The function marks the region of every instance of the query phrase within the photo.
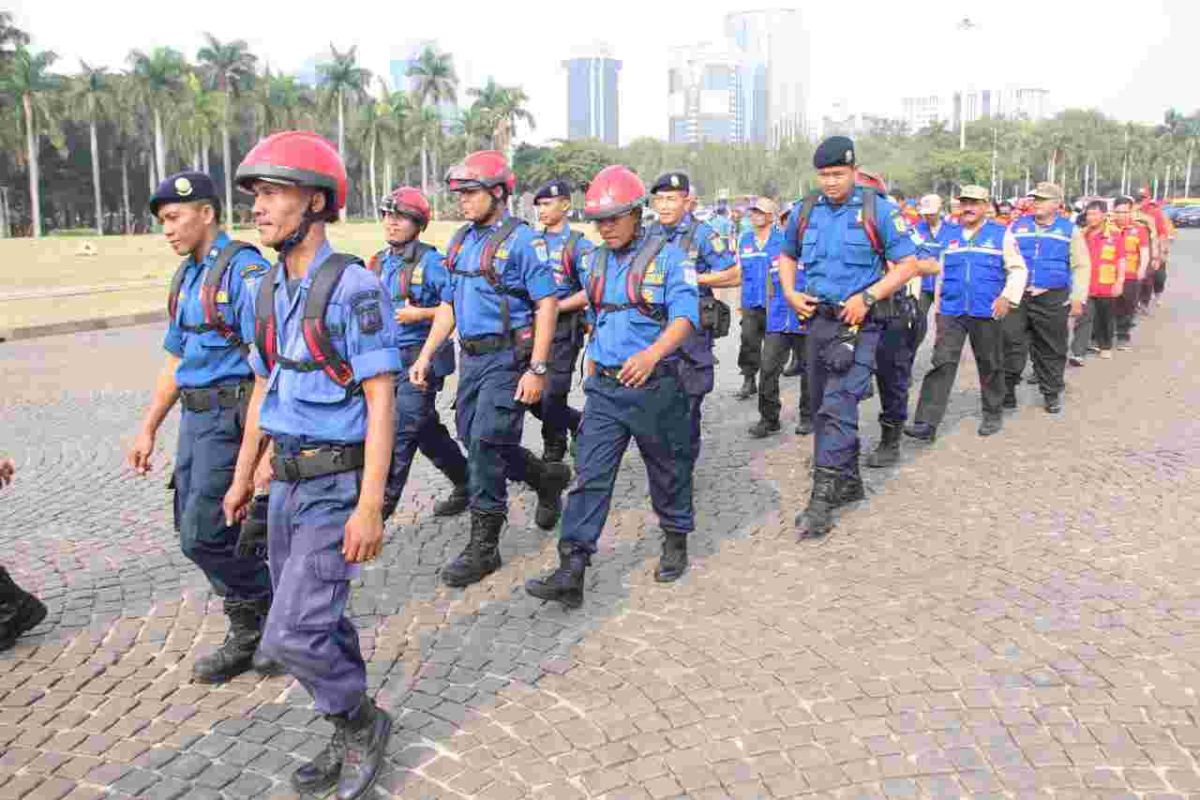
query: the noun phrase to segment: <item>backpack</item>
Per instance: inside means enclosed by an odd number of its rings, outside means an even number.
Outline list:
[[[257,255],[258,249],[249,243],[233,239],[221,249],[214,263],[207,269],[201,289],[200,299],[205,322],[196,326],[183,325],[178,318],[179,299],[182,289],[182,285],[190,258],[183,260],[173,276],[168,297],[168,315],[182,330],[193,333],[216,331],[231,344],[242,344],[238,334],[221,315],[217,303],[217,296],[232,259],[243,250],[253,250]]]
[[[484,245],[478,271],[457,270],[457,263],[463,243],[473,224],[469,223],[461,227],[455,234],[448,247],[446,261],[448,270],[453,274],[468,277],[482,276],[499,296],[503,335],[508,336],[511,332],[511,322],[509,296],[530,299],[527,291],[504,286],[494,268],[494,259],[500,247],[524,222],[514,217],[508,217],[499,227],[490,234]]]
[[[415,270],[427,253],[435,249],[430,245],[414,240],[402,246],[399,255],[403,266],[397,275],[397,291],[395,297],[402,299],[410,305],[418,305],[418,299],[412,294],[411,289],[412,280]],[[371,257],[368,263],[368,268],[382,277],[382,266],[384,258],[391,252],[391,248],[384,248]]]
[[[858,187],[862,189],[863,209],[862,224],[872,248],[878,257],[886,263],[886,254],[878,228],[876,203],[877,193],[875,189],[868,187]],[[802,242],[813,209],[821,195],[818,191],[805,196],[798,213],[798,240]]]
[[[594,268],[588,277],[587,296],[596,313],[635,309],[644,315],[662,324],[666,323],[667,315],[665,307],[660,304],[652,304],[645,301],[642,292],[645,273],[666,244],[666,239],[658,234],[646,237],[634,256],[633,262],[626,278],[626,288],[627,302],[616,304],[603,302],[608,260],[611,253],[607,247],[598,248],[595,258]]]

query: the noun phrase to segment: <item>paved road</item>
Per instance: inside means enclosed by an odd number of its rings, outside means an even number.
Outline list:
[[[1052,419],[1038,408],[1031,387],[999,438],[977,438],[975,370],[965,363],[943,434],[933,447],[908,446],[900,467],[868,476],[870,499],[845,512],[835,535],[822,544],[795,544],[790,519],[807,494],[811,444],[788,434],[758,443],[744,437],[753,405],[734,401],[736,340],[723,340],[717,394],[708,400],[693,571],[675,587],[656,586],[651,576],[658,544],[640,460],[628,458],[582,611],[569,614],[530,600],[519,586],[554,561],[553,540],[531,525],[532,496],[515,492],[501,571],[466,592],[438,587],[435,573],[465,540],[466,520],[435,521],[429,512],[445,481],[420,463],[382,558],[365,570],[352,607],[370,658],[369,683],[401,720],[379,793],[416,797],[920,796],[1141,797],[1200,796],[1200,597],[1190,557],[1200,497],[1192,488],[1200,467],[1200,277],[1200,240],[1189,236],[1179,249],[1168,304],[1137,328],[1134,351],[1071,372],[1065,415]],[[21,582],[38,590],[52,610],[46,623],[0,660],[0,797],[286,797],[288,772],[322,746],[330,730],[290,680],[240,678],[221,688],[193,686],[187,680],[192,660],[223,636],[221,606],[179,551],[170,529],[163,475],[139,480],[121,470],[121,446],[132,431],[156,366],[160,330],[137,328],[0,346],[8,403],[0,413],[5,445],[21,462],[18,483],[2,498],[0,554]],[[785,391],[792,427],[797,387]],[[874,404],[863,414],[873,438]]]

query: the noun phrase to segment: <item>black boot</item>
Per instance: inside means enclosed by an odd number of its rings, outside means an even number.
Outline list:
[[[262,626],[265,615],[261,614],[260,601],[225,598],[224,609],[228,619],[228,630],[223,644],[211,654],[198,658],[193,667],[193,681],[209,684],[222,683],[254,668],[254,659],[262,634]]]
[[[736,399],[741,400],[748,399],[758,393],[757,392],[756,379],[754,374],[744,375],[743,385],[736,395]]]
[[[526,580],[526,593],[533,597],[547,601],[557,601],[567,608],[578,608],[582,605],[585,571],[590,562],[590,556],[587,551],[580,548],[573,542],[561,539],[558,544],[559,562],[558,568],[538,578]]]
[[[441,573],[443,582],[449,586],[459,588],[478,582],[502,566],[498,548],[499,537],[506,518],[502,513],[491,513],[472,510],[470,539],[463,551],[456,559],[442,569]]]
[[[876,448],[867,459],[867,466],[874,468],[882,468],[892,466],[899,460],[900,450],[900,443],[903,430],[903,426],[899,423],[887,421],[881,421],[881,439]]]
[[[35,627],[43,621],[47,614],[47,609],[38,598],[18,586],[4,568],[0,566],[0,652],[12,647],[19,636]]]
[[[344,715],[326,715],[326,719],[334,725],[334,732],[329,744],[310,761],[300,766],[291,776],[292,787],[300,794],[321,794],[336,785],[340,776],[346,752],[346,721]]]
[[[553,431],[543,428],[543,452],[542,461],[548,463],[559,463],[564,461],[568,446],[568,436],[566,431]]]
[[[1002,408],[1007,409],[1014,409],[1018,408],[1018,402],[1015,391],[1015,387],[1011,385],[1006,387],[1002,402]]]
[[[805,415],[801,415],[795,430],[796,434],[805,436],[810,435],[813,431],[813,424],[811,416]]]
[[[1060,395],[1056,394],[1044,394],[1044,407],[1047,412],[1051,414],[1059,414],[1062,410],[1062,401]]]
[[[780,431],[781,427],[780,423],[778,419],[770,420],[762,418],[748,429],[749,435],[753,438],[764,438]]]
[[[340,800],[355,800],[368,792],[376,779],[383,761],[393,722],[389,714],[375,705],[373,701],[364,696],[358,708],[345,716],[345,754],[337,787],[336,797]]]
[[[936,439],[936,434],[937,426],[921,421],[917,421],[903,429],[904,434],[919,441],[932,442]]]
[[[688,566],[687,545],[687,533],[664,531],[664,535],[660,559],[654,573],[655,581],[662,583],[673,582],[683,575]]]
[[[817,467],[814,471],[812,488],[809,503],[805,510],[797,516],[795,521],[798,529],[798,539],[816,539],[824,536],[833,528],[833,511],[837,505],[839,478],[837,471],[829,468]]]
[[[468,487],[466,483],[454,485],[452,492],[447,498],[436,503],[433,510],[434,516],[440,517],[457,515],[467,510],[469,503]]]
[[[999,414],[989,414],[985,413],[982,421],[978,429],[979,436],[990,436],[1000,432],[1003,426],[1003,417]]]
[[[857,458],[849,473],[839,477],[836,502],[838,507],[865,499],[865,491],[858,465]]]
[[[282,675],[286,673],[286,668],[281,662],[263,653],[261,649],[256,649],[252,662],[252,666],[255,672],[266,677]],[[265,631],[266,622],[270,611],[271,599],[267,598],[253,602],[258,619],[259,632]]]
[[[535,515],[535,523],[544,530],[552,530],[558,522],[561,511],[562,494],[571,480],[572,475],[571,468],[561,463],[547,463],[526,451],[527,484],[537,492],[538,500]]]

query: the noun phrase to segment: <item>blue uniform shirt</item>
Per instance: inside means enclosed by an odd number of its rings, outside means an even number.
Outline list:
[[[502,286],[528,294],[528,298],[508,293],[510,329],[525,327],[532,323],[534,302],[556,294],[557,288],[549,265],[539,257],[533,246],[533,240],[539,236],[528,225],[519,225],[497,251],[492,264]],[[451,271],[449,282],[442,292],[442,301],[453,304],[460,338],[473,338],[504,333],[500,309],[500,295],[482,275],[468,276]],[[489,235],[507,219],[507,214],[493,226],[473,226],[464,239],[457,261],[457,270],[472,272],[478,270],[481,253]]]
[[[686,250],[685,255],[693,264],[697,274],[723,271],[733,266],[735,262],[735,254],[728,249],[724,240],[719,233],[706,223],[695,221],[690,214],[685,214],[679,224],[668,228],[661,223],[657,223],[652,227],[651,232],[665,237],[669,243],[682,249],[682,242],[688,230],[692,232],[690,245]],[[700,287],[700,294],[711,295],[713,291],[706,287]]]
[[[222,248],[231,241],[226,232],[220,232],[207,255],[199,265],[190,256],[181,287],[176,318],[170,320],[163,345],[166,350],[181,360],[176,370],[175,379],[179,388],[196,388],[251,379],[252,372],[238,344],[229,342],[217,330],[200,333],[184,331],[180,325],[199,326],[205,322],[200,297],[204,277]],[[269,262],[252,250],[243,250],[233,256],[217,295],[217,307],[225,321],[245,343],[253,343],[255,322],[254,303],[260,281],[269,269]]]
[[[742,272],[741,305],[743,309],[766,307],[766,285],[768,270],[776,264],[783,244],[783,234],[772,224],[765,242],[760,246],[753,230],[741,236],[738,251]]]
[[[567,225],[562,231],[557,233],[546,230],[532,241],[536,253],[551,269],[559,299],[563,300],[578,292],[582,287],[577,271],[585,255],[595,249],[595,245],[585,237],[579,237],[576,247],[574,264],[569,266],[563,263],[563,253],[572,230]]]
[[[443,256],[434,249],[428,250],[414,268],[406,297],[399,296],[399,278],[404,265],[399,253],[389,248],[381,260],[380,277],[394,308],[401,308],[410,304],[424,308],[432,308],[438,305],[449,282],[449,274],[446,268]],[[432,326],[432,321],[410,324],[397,324],[396,344],[400,348],[420,345],[424,343]]]
[[[918,254],[918,258],[927,258],[940,261],[941,255],[951,238],[951,229],[958,229],[955,224],[946,219],[941,220],[937,234],[933,234],[928,223],[925,219],[921,219],[914,227],[914,231],[920,237],[921,243]],[[935,291],[937,275],[924,275],[921,281],[921,291],[931,293]]]
[[[882,278],[885,268],[884,261],[874,252],[862,222],[862,188],[856,186],[848,200],[841,205],[834,205],[822,194],[814,205],[801,243],[799,229],[799,217],[802,204],[798,203],[789,218],[782,252],[804,263],[806,275],[806,293],[815,296],[822,303],[839,304]],[[876,223],[887,261],[897,262],[906,257],[915,255],[917,249],[907,223],[895,204],[880,195],[876,195]]]
[[[260,427],[269,434],[302,437],[310,442],[355,443],[366,441],[366,402],[361,392],[349,393],[320,370],[305,372],[284,369],[277,363],[269,373],[256,347],[248,359],[256,374],[267,379],[268,390],[261,408]],[[401,370],[399,352],[394,345],[397,330],[390,298],[375,274],[364,267],[352,264],[343,274],[331,298],[324,318],[334,347],[351,366],[357,382],[382,374]],[[288,293],[286,268],[275,275],[275,307],[279,354],[289,360],[313,361],[302,332],[303,306],[318,266],[334,252],[328,242],[322,244],[293,297]]]
[[[663,247],[645,273],[642,285],[642,298],[647,304],[665,306],[667,322],[661,323],[632,308],[613,311],[598,311],[589,304],[589,316],[594,320],[594,329],[589,341],[587,354],[598,366],[615,367],[652,344],[661,334],[665,325],[678,318],[687,318],[696,330],[699,326],[699,296],[695,269],[680,249],[668,244]],[[642,239],[638,238],[623,250],[609,253],[605,272],[602,302],[617,305],[630,303],[626,278]],[[588,254],[581,265],[581,281],[586,288],[600,252],[597,248]]]

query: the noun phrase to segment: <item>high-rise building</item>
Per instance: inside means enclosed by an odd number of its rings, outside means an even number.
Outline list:
[[[945,92],[932,92],[925,95],[902,98],[900,116],[910,133],[915,133],[937,122],[941,122],[951,129],[956,129],[964,116],[968,124],[983,119],[1026,119],[1035,121],[1047,118],[1051,112],[1048,101],[1048,91],[1037,87],[1016,85],[1000,88],[970,88],[963,91]]]
[[[568,139],[597,139],[611,145],[617,145],[619,137],[618,121],[619,117],[618,78],[622,62],[613,58],[607,45],[596,43],[574,52],[571,58],[562,63],[567,75]]]
[[[805,136],[807,123],[807,93],[810,77],[808,39],[797,9],[768,9],[727,14],[725,21],[725,30],[730,50],[736,60],[735,141],[778,147],[782,141]]]
[[[737,115],[737,59],[727,50],[711,42],[698,45],[672,48],[670,55],[668,98],[669,141],[673,143],[738,142]]]

